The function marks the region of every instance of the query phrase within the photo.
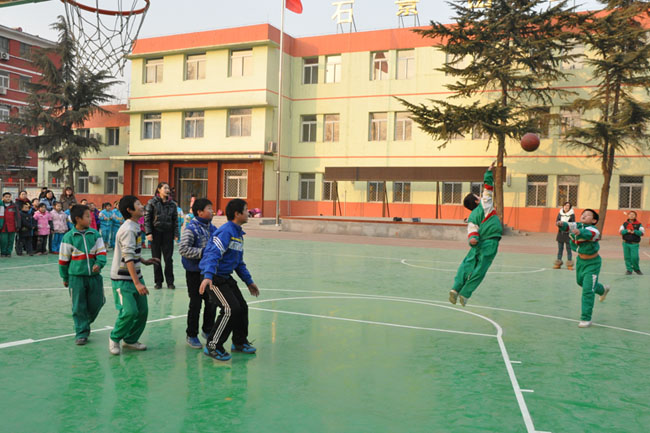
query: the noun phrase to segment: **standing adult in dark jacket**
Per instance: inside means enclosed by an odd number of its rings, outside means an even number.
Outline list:
[[[152,257],[160,260],[162,254],[165,264],[163,281],[162,261],[158,264],[154,264],[154,269],[155,289],[160,289],[165,279],[169,289],[175,289],[174,283],[173,264],[172,256],[173,252],[174,241],[179,238],[179,230],[177,212],[177,205],[170,197],[170,188],[169,184],[165,182],[160,182],[156,190],[156,194],[147,204],[145,208],[144,221],[145,232],[148,240],[151,242]]]
[[[62,208],[64,212],[65,211],[69,209],[72,205],[77,204],[77,201],[72,188],[68,186],[65,189],[61,195],[59,200],[62,204]]]

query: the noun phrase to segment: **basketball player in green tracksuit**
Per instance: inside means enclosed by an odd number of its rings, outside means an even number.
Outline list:
[[[578,255],[576,266],[576,276],[577,282],[582,288],[582,310],[581,319],[578,326],[584,328],[591,326],[595,295],[598,294],[600,301],[604,301],[611,287],[599,283],[598,279],[602,264],[602,260],[599,254],[599,242],[601,235],[595,225],[599,219],[597,212],[591,209],[586,209],[582,212],[579,223],[570,223],[559,221],[557,225],[561,230],[570,232],[571,247]]]
[[[484,278],[497,253],[499,242],[502,236],[502,225],[494,207],[493,196],[494,183],[493,178],[494,162],[488,169],[484,176],[484,185],[481,198],[475,194],[466,195],[463,206],[472,211],[468,219],[468,235],[470,250],[458,269],[452,289],[449,293],[449,301],[455,305],[459,300],[463,307]]]

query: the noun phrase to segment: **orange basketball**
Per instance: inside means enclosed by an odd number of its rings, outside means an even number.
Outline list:
[[[537,150],[540,144],[540,139],[536,134],[532,133],[526,133],[522,138],[520,142],[521,146],[525,151],[530,152]]]

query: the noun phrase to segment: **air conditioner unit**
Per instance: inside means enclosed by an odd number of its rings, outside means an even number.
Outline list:
[[[6,95],[7,93],[7,88],[5,87],[0,87],[0,95]]]
[[[10,57],[8,52],[0,52],[0,60],[3,60],[8,61]]]
[[[98,184],[100,181],[100,177],[98,176],[92,175],[94,176],[89,176],[88,179],[89,183],[94,184]]]
[[[118,183],[123,184],[124,182],[124,177],[125,176],[121,175],[119,176],[118,177]]]
[[[271,141],[266,144],[265,153],[277,153],[277,142],[276,142]]]

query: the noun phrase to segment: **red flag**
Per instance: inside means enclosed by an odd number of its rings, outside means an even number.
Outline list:
[[[295,13],[300,14],[301,14],[303,10],[303,6],[302,5],[301,0],[286,0],[286,8]]]

